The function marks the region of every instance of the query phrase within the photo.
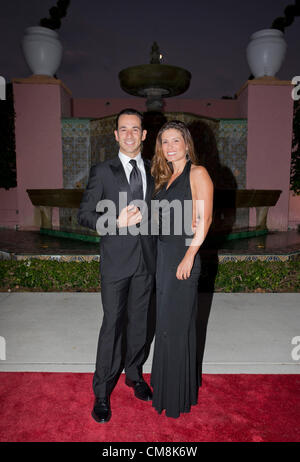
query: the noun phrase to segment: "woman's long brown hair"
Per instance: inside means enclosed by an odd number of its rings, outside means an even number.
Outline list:
[[[169,129],[174,129],[178,130],[181,134],[187,147],[188,155],[190,159],[193,164],[198,164],[197,158],[195,154],[194,144],[191,136],[190,132],[187,127],[183,122],[176,120],[166,122],[159,131],[156,139],[155,152],[154,156],[152,160],[151,173],[154,178],[155,186],[155,193],[157,193],[162,187],[170,178],[173,172],[171,162],[167,161],[163,153],[162,144],[162,136],[163,132]]]

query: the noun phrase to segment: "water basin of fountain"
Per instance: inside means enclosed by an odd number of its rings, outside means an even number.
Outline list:
[[[177,96],[185,92],[189,88],[191,77],[191,73],[185,69],[175,66],[161,64],[161,60],[158,45],[154,42],[151,51],[151,60],[150,64],[146,64],[129,67],[119,72],[120,87],[126,92],[132,95],[142,97],[147,97],[147,111],[161,111],[163,106],[163,98]]]

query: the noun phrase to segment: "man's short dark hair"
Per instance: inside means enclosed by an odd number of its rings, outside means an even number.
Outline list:
[[[116,130],[118,130],[118,123],[120,116],[125,114],[128,115],[134,115],[140,118],[142,131],[144,127],[143,124],[144,120],[143,119],[143,114],[137,110],[132,108],[125,108],[117,115],[116,122]]]

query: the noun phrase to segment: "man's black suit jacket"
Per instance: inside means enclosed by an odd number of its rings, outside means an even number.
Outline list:
[[[100,266],[101,276],[107,280],[114,281],[131,276],[135,271],[139,263],[141,251],[148,271],[153,275],[155,272],[156,243],[155,236],[151,236],[151,200],[154,189],[154,182],[150,172],[150,161],[144,160],[146,174],[147,184],[145,201],[148,207],[148,214],[143,216],[143,222],[148,230],[147,235],[131,235],[128,231],[126,235],[120,233],[129,229],[117,230],[116,234],[108,234],[100,236]],[[119,216],[119,206],[120,192],[127,193],[127,202],[125,206],[129,204],[132,200],[131,190],[122,164],[118,156],[116,158],[110,159],[99,163],[91,167],[88,183],[83,195],[78,214],[78,224],[96,231],[97,220],[104,212],[97,212],[96,208],[99,201],[108,200],[112,201],[115,205],[116,209],[114,220]]]

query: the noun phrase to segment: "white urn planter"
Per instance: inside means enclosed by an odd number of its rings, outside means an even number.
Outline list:
[[[56,72],[60,65],[62,57],[62,46],[57,33],[51,29],[39,26],[32,26],[34,27],[29,27],[25,30],[25,34],[22,41],[22,47],[25,59],[31,71],[36,75],[42,75],[53,76]]]
[[[279,70],[284,60],[286,52],[287,45],[284,38],[284,34],[280,31],[276,29],[263,29],[252,34],[247,49],[247,60],[251,71],[255,78],[266,76],[270,76],[274,77]]]

